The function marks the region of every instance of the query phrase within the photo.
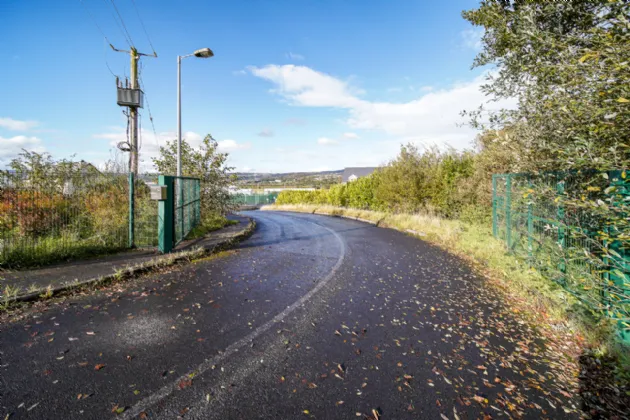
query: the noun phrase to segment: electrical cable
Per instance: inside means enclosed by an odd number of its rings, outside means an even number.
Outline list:
[[[135,1],[136,0],[131,0],[133,4],[135,10],[144,32],[148,40],[153,52],[156,57],[157,55],[154,48],[152,43],[145,26],[141,17]]]
[[[142,148],[142,116],[138,111],[138,156],[139,154],[139,153]]]
[[[107,42],[111,45],[111,43],[91,13],[83,1],[84,0],[79,0],[87,14],[88,14],[90,18],[101,34]]]
[[[113,11],[110,10],[111,15],[115,22],[123,37],[130,48],[131,48],[133,44],[131,40],[125,33],[118,19],[113,12]],[[108,0],[103,0],[103,1],[108,9],[109,7]]]
[[[139,83],[141,88],[144,93],[145,99],[147,103],[147,108],[154,135],[155,140],[158,146],[158,150],[161,146],[160,143],[159,138],[156,132],[154,122],[150,108],[150,104],[148,98],[148,96],[144,88],[144,85],[141,78],[139,76]]]
[[[104,56],[105,63],[108,69],[112,75],[113,76],[116,78],[117,77],[112,70],[108,63],[107,58],[107,45],[105,45],[105,43],[108,41],[104,40]]]
[[[123,19],[118,9],[115,4],[114,0],[110,0],[110,1],[114,8],[116,12],[119,17],[125,32],[131,42],[132,47],[134,44],[130,35],[127,29]]]

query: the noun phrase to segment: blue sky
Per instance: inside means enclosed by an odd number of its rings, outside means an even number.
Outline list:
[[[425,1],[397,0],[235,0],[219,2],[134,0],[159,58],[141,58],[141,76],[155,125],[154,132],[146,105],[142,113],[142,167],[147,171],[159,145],[176,136],[176,56],[187,54],[198,48],[211,47],[216,55],[210,59],[187,58],[183,63],[183,131],[194,146],[208,132],[216,138],[238,171],[307,171],[382,164],[397,154],[401,143],[452,145],[460,149],[471,145],[476,132],[461,126],[460,110],[475,108],[485,100],[478,88],[483,80],[483,69],[470,70],[478,45],[479,33],[461,18],[461,11],[477,6],[477,0]],[[111,0],[24,1],[14,0],[0,4],[0,51],[2,94],[0,98],[0,166],[4,165],[22,148],[48,152],[58,158],[72,156],[100,164],[110,157],[113,145],[125,138],[126,119],[115,99],[114,74],[123,77],[129,73],[129,56],[111,51],[93,20],[117,48],[128,48]],[[134,43],[140,52],[152,52],[131,0],[114,0]]]

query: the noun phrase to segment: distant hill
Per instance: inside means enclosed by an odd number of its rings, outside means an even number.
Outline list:
[[[237,185],[272,185],[276,184],[286,186],[299,186],[324,187],[341,182],[341,176],[344,170],[335,170],[333,171],[309,172],[268,173],[236,172],[237,181]]]

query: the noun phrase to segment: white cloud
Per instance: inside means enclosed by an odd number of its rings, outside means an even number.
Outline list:
[[[343,134],[343,137],[346,139],[359,139],[359,136],[355,133],[351,132],[347,132]]]
[[[317,139],[317,144],[325,146],[336,145],[338,144],[338,141],[334,139],[332,139],[325,137],[321,137]]]
[[[460,35],[463,41],[464,46],[468,48],[472,49],[479,52],[482,48],[482,38],[484,33],[484,29],[480,27],[473,28],[467,29],[461,32]]]
[[[0,127],[10,130],[15,131],[26,131],[35,127],[39,124],[35,121],[25,121],[15,120],[9,117],[0,117]]]
[[[30,151],[40,153],[47,151],[39,138],[20,135],[7,138],[0,136],[0,167],[6,165],[24,149]]]
[[[485,75],[481,75],[470,81],[454,85],[447,89],[436,90],[419,94],[419,98],[406,102],[372,102],[356,97],[355,92],[347,82],[303,66],[284,65],[286,66],[268,65],[262,68],[250,67],[250,71],[256,76],[269,81],[275,85],[273,92],[284,97],[291,105],[307,107],[327,107],[344,109],[347,113],[346,123],[350,128],[381,131],[400,140],[411,138],[424,144],[450,145],[460,149],[471,145],[477,131],[467,126],[460,126],[466,121],[461,115],[461,111],[476,109],[482,104],[486,104],[486,108],[492,110],[514,105],[514,101],[489,102],[480,89],[485,80]]]
[[[296,105],[316,107],[332,107],[351,108],[360,104],[361,100],[355,97],[348,83],[326,74],[316,71],[304,66],[286,65],[269,65],[260,68],[254,67],[248,68],[252,74],[275,84],[277,88],[271,91],[281,95]]]
[[[218,141],[218,150],[224,152],[237,150],[244,149],[248,149],[252,146],[249,143],[245,144],[240,144],[236,141],[231,139],[228,139],[224,140]]]
[[[288,53],[287,54],[287,58],[288,58],[292,60],[300,61],[305,59],[306,58],[302,55],[290,52]]]
[[[274,132],[273,130],[269,128],[264,128],[266,129],[261,130],[257,135],[261,137],[272,137],[274,136]]]

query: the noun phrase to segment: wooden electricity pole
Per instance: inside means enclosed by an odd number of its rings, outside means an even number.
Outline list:
[[[126,100],[121,101],[121,87],[119,87],[118,104],[129,108],[129,153],[130,151],[129,164],[130,172],[137,176],[138,173],[138,163],[139,159],[138,140],[138,108],[143,108],[143,93],[140,89],[138,79],[138,64],[140,56],[157,57],[157,53],[149,54],[139,53],[135,47],[131,46],[129,51],[117,49],[110,44],[110,47],[117,52],[122,52],[130,54],[130,77],[129,88],[124,88]]]

